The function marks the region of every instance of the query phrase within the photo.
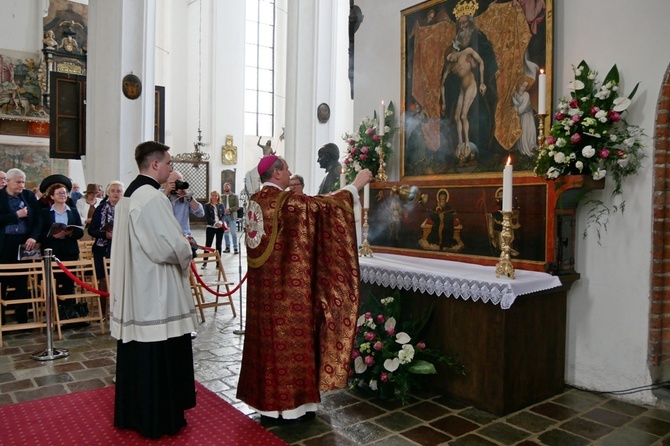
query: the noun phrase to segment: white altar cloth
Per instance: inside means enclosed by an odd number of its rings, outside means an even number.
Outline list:
[[[391,254],[375,254],[371,257],[361,257],[359,262],[362,282],[388,287],[416,291],[441,296],[477,300],[498,305],[503,309],[510,308],[517,296],[551,289],[562,285],[558,277],[546,273],[515,269],[515,280],[504,276],[496,279],[496,268],[492,267],[453,261],[421,258]]]

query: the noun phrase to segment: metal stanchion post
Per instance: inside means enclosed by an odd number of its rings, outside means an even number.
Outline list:
[[[45,300],[46,333],[47,335],[47,346],[46,350],[34,353],[30,358],[40,361],[44,361],[57,359],[69,356],[68,349],[57,349],[53,347],[53,320],[52,316],[53,310],[53,293],[51,277],[52,277],[52,249],[45,249],[43,258],[44,264]]]
[[[242,283],[242,264],[241,260],[242,244],[242,240],[246,233],[246,227],[242,227],[242,233],[238,240],[238,263],[239,283],[240,281],[239,290],[239,302],[240,302],[238,311],[240,315],[240,328],[233,331],[234,334],[241,335],[245,334],[245,330],[243,326],[242,291],[243,286]]]

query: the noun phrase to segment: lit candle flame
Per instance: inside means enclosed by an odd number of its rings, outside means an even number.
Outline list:
[[[511,165],[511,155],[508,155],[507,161],[506,164],[507,166]]]

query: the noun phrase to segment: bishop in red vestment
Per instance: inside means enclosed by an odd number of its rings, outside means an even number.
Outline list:
[[[291,175],[285,160],[275,155],[267,155],[259,163],[258,170],[264,187],[252,197],[245,216],[248,267],[247,312],[244,348],[237,397],[264,415],[276,418],[295,419],[315,410],[320,399],[319,392],[344,387],[347,383],[359,302],[359,268],[353,206],[358,200],[358,191],[373,178],[368,169],[360,172],[353,184],[330,195],[312,197],[285,191]]]

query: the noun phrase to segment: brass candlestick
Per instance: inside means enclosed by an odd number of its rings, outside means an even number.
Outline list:
[[[547,114],[538,113],[536,116],[537,117],[539,121],[538,130],[538,138],[537,136],[538,147],[541,148],[544,146],[546,138],[544,132],[544,124]]]
[[[385,171],[384,164],[385,166],[384,157],[383,142],[384,136],[380,134],[379,157],[379,169],[377,174],[375,178],[379,181],[384,182],[388,180],[388,176]]]
[[[369,228],[368,219],[368,209],[363,209],[363,236],[364,240],[361,247],[359,251],[359,256],[368,256],[373,257],[373,252],[370,247],[368,240],[368,232]]]
[[[502,230],[500,234],[500,244],[501,252],[499,261],[496,267],[496,277],[499,278],[502,274],[512,279],[515,279],[515,271],[510,256],[511,244],[514,238],[513,232],[511,229],[511,222],[512,212],[508,211],[503,211],[502,214],[503,218],[502,223]]]

